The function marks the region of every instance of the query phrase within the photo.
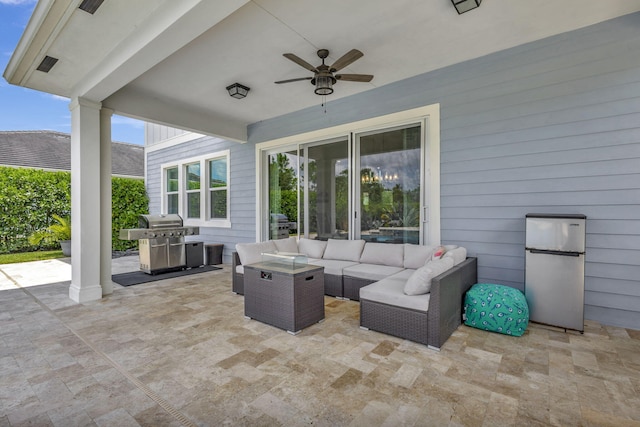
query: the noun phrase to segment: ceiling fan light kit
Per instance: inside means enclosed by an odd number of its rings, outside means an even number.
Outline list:
[[[231,97],[238,99],[241,99],[246,97],[250,88],[238,83],[235,83],[231,85],[226,87],[226,89]]]
[[[336,80],[331,76],[319,76],[311,81],[315,80],[315,85],[316,87],[314,91],[317,95],[329,95],[333,93],[333,89],[332,87]]]
[[[458,13],[459,14],[461,14],[476,8],[480,6],[482,0],[452,0],[452,2]]]
[[[330,66],[325,64],[325,60],[329,55],[328,49],[321,49],[317,51],[318,57],[322,59],[322,64],[316,67],[310,64],[296,55],[291,53],[285,53],[283,56],[315,74],[313,77],[306,77],[277,81],[274,83],[279,84],[308,80],[315,87],[314,93],[322,96],[331,95],[334,91],[333,86],[339,80],[357,82],[369,82],[373,79],[373,75],[357,74],[333,74],[352,63],[363,56],[363,53],[356,49],[353,49],[341,57]]]

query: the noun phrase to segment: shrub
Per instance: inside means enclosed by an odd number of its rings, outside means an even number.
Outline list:
[[[16,252],[29,250],[33,248],[28,242],[27,238],[35,231],[45,229],[50,226],[54,214],[65,217],[70,215],[70,174],[66,172],[47,172],[39,170],[4,167],[0,167],[0,253]]]
[[[37,246],[44,242],[48,246],[55,244],[61,241],[70,240],[71,238],[71,222],[70,217],[60,217],[59,215],[53,214],[53,219],[57,222],[42,230],[37,230],[28,237],[28,242],[32,245]]]
[[[137,246],[137,241],[132,241],[120,240],[118,237],[120,229],[127,228],[138,228],[138,215],[148,213],[148,205],[149,201],[146,192],[144,181],[135,179],[113,177],[112,180],[112,246],[113,250],[125,250],[129,248],[133,248]]]
[[[54,215],[64,218],[70,216],[71,206],[70,172],[54,172],[31,169],[0,167],[0,253],[20,252],[34,250],[38,248],[28,242],[28,237],[37,231],[44,231],[54,223]],[[118,233],[121,228],[137,227],[137,216],[148,212],[148,198],[145,190],[144,181],[137,179],[112,177],[112,246],[114,250],[122,250],[136,246],[137,242],[118,240]],[[58,248],[57,241],[48,243],[42,242],[42,248]]]

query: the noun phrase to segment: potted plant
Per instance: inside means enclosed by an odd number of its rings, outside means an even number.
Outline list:
[[[44,230],[39,230],[30,235],[28,239],[29,243],[33,245],[39,245],[44,242],[49,244],[56,241],[60,243],[63,255],[67,256],[71,256],[71,222],[70,217],[62,217],[54,213],[52,218],[56,221]]]

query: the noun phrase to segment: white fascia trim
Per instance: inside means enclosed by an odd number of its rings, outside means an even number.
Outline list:
[[[283,146],[320,141],[342,136],[347,136],[352,133],[361,133],[386,127],[421,122],[427,118],[426,135],[429,149],[428,155],[428,171],[431,185],[428,202],[429,210],[429,241],[440,243],[440,107],[440,103],[362,120],[285,137],[256,144],[255,156],[256,160],[256,241],[261,241],[262,231],[263,204],[261,197],[263,183],[262,176],[262,153],[268,150]]]
[[[8,82],[15,84],[17,83],[13,81],[18,66],[25,58],[27,51],[31,46],[38,31],[41,28],[44,21],[55,0],[42,0],[37,2],[35,9],[8,63],[3,75]],[[20,84],[23,79],[20,79]]]

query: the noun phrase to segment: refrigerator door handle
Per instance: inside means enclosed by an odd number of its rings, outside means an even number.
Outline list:
[[[533,254],[545,254],[552,255],[565,256],[578,257],[583,254],[579,252],[567,252],[561,251],[547,250],[533,249],[527,248],[528,251]]]

